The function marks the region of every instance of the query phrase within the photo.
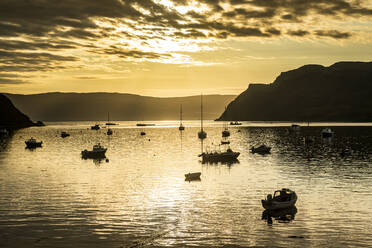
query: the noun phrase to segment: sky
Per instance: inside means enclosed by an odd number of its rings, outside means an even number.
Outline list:
[[[305,64],[319,64],[327,66],[339,61],[372,61],[372,0],[0,0],[0,92],[28,94],[48,92],[117,92],[164,97],[203,94],[240,94],[251,83],[272,83],[281,72],[297,68]]]

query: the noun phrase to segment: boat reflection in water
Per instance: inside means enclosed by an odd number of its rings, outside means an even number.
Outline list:
[[[273,217],[277,222],[282,223],[288,223],[294,220],[297,212],[297,208],[294,206],[292,207],[283,209],[271,210],[264,210],[262,213],[262,218],[260,219],[268,221],[267,222],[267,224],[272,224],[273,222]]]

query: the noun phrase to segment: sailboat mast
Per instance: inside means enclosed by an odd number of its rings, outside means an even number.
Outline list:
[[[203,131],[203,102],[202,93],[201,96],[201,131]]]
[[[182,125],[182,103],[180,106],[180,121],[181,123],[180,124]]]

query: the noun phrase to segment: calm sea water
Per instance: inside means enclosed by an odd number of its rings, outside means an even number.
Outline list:
[[[114,133],[110,138],[105,134],[106,128],[96,131],[88,130],[90,123],[52,123],[45,127],[23,129],[16,132],[9,138],[1,140],[0,153],[0,247],[224,247],[247,247],[251,246],[274,247],[372,247],[372,211],[372,126],[357,127],[350,124],[339,124],[331,129],[336,133],[332,140],[320,139],[321,124],[304,127],[299,134],[287,134],[288,123],[246,123],[242,126],[230,127],[232,150],[241,152],[238,164],[202,164],[197,156],[201,150],[201,144],[197,138],[198,122],[185,122],[186,130],[180,134],[177,122],[157,122],[155,127],[136,128],[134,122],[124,122],[112,127]],[[267,194],[284,187],[295,190],[298,196],[297,209],[292,209],[290,213],[281,213],[271,218],[273,224],[269,224],[260,202]],[[83,149],[90,149],[97,141],[108,148],[107,155],[108,161],[82,160],[80,154]],[[222,123],[206,122],[208,137],[204,142],[205,147],[219,143],[221,139]],[[261,143],[272,146],[272,153],[264,156],[249,153],[249,147]],[[32,136],[43,141],[43,147],[32,150],[25,149],[24,141]],[[202,172],[201,181],[185,183],[183,174],[198,171]],[[303,136],[314,136],[315,142],[310,146],[304,146]],[[342,158],[339,153],[346,148],[351,150],[351,155]],[[67,131],[72,135],[64,140],[60,136],[60,131]],[[146,130],[147,136],[139,136],[142,130]]]

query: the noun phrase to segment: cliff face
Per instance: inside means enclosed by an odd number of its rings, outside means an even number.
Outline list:
[[[294,70],[281,73],[272,84],[267,85],[261,84],[250,84],[247,90],[242,93],[233,101],[228,106],[226,110],[218,120],[241,120],[264,121],[336,121],[359,122],[372,121],[372,62],[339,62],[329,67],[325,67],[320,65],[306,65]]]
[[[1,94],[0,95],[0,125],[1,127],[5,127],[10,129],[14,129],[27,127],[35,125],[28,117],[17,109],[7,97]]]

